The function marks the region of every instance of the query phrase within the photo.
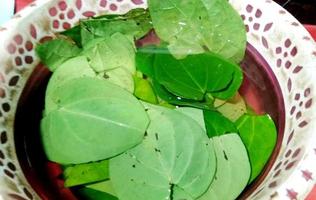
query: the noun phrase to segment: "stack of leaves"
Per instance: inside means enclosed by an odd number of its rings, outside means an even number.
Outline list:
[[[232,200],[237,198],[247,185],[259,175],[272,152],[276,141],[276,127],[268,115],[258,116],[247,113],[247,106],[238,92],[243,79],[243,74],[238,64],[242,59],[245,51],[246,37],[243,22],[226,0],[211,0],[187,1],[173,0],[167,1],[149,0],[149,10],[135,9],[124,15],[109,15],[81,21],[79,25],[60,34],[53,40],[37,46],[37,54],[53,73],[46,91],[44,116],[41,122],[41,132],[44,149],[49,160],[61,164],[64,168],[65,186],[74,188],[83,199],[158,200],[175,199],[196,200],[223,199]],[[135,46],[139,39],[145,41],[155,32],[161,42],[155,45]]]

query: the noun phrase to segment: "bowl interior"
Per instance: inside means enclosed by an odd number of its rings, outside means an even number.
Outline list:
[[[14,128],[14,133],[17,155],[23,171],[30,184],[42,199],[75,199],[69,190],[62,189],[62,177],[60,176],[61,170],[58,166],[48,162],[46,158],[41,144],[40,133],[40,122],[44,105],[45,92],[49,78],[51,74],[43,65],[38,65],[33,72],[26,85],[18,103]],[[284,104],[280,87],[275,76],[267,63],[254,47],[248,44],[245,58],[242,63],[242,67],[244,72],[244,81],[240,91],[241,95],[245,98],[246,102],[259,114],[264,113],[270,114],[276,124],[278,131],[278,138],[276,147],[269,161],[260,175],[253,184],[247,187],[241,196],[242,199],[251,194],[263,180],[270,170],[278,155],[283,138],[285,119]]]

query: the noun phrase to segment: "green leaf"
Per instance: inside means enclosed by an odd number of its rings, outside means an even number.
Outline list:
[[[180,188],[176,186],[174,186],[173,189],[173,193],[171,198],[169,199],[178,200],[195,200],[195,198],[194,198],[187,193],[187,192]]]
[[[78,165],[70,166],[66,167],[63,174],[64,176],[65,183],[65,187],[71,187],[86,184],[105,180],[109,178],[109,162],[108,160],[104,160],[99,162],[82,164]]]
[[[187,56],[186,58],[179,60],[175,59],[171,54],[159,54],[155,56],[154,65],[154,71],[155,77],[159,83],[172,93],[177,96],[188,99],[192,99],[196,101],[204,100],[206,92],[211,93],[222,91],[226,89],[232,81],[234,72],[239,66],[229,62],[214,54],[200,54]]]
[[[112,184],[111,180],[107,180],[105,181],[104,181],[92,184],[87,185],[84,187],[98,191],[107,193],[113,196],[117,196]]]
[[[277,136],[277,131],[275,125],[273,121],[269,115],[256,116],[248,115],[246,114],[240,118],[236,121],[236,125],[239,131],[240,136],[242,139],[247,149],[249,154],[252,171],[250,181],[251,182],[259,175],[262,170],[269,159],[273,151],[276,144]]]
[[[187,106],[189,106],[202,109],[214,109],[213,104],[213,102],[203,101],[196,101],[188,99],[185,99],[174,95],[167,90],[155,80],[153,80],[153,86],[154,90],[158,97],[167,102],[174,105]]]
[[[220,136],[229,133],[233,133],[237,132],[237,130],[233,122],[232,122],[221,114],[219,112],[215,111],[203,110],[205,124],[207,132],[207,133],[210,138],[216,136]]]
[[[240,16],[227,1],[221,0],[198,0],[194,1],[172,0],[163,1],[159,0],[149,0],[148,3],[151,16],[154,28],[158,36],[163,40],[169,43],[168,47],[171,53],[179,58],[191,54],[197,54],[205,52],[205,49],[217,53],[230,60],[237,63],[243,59],[246,45],[246,33],[244,24]]]
[[[131,93],[133,93],[135,88],[134,87],[133,73],[132,75],[129,70],[124,67],[119,67],[108,71],[107,71],[99,73],[97,77],[101,78],[99,79],[104,79],[110,82],[119,86],[124,89],[125,89]]]
[[[76,78],[85,77],[96,77],[96,73],[92,70],[88,62],[86,57],[82,56],[78,56],[70,59],[65,62],[58,67],[53,74],[50,79],[46,90],[45,104],[46,112],[45,114],[48,114],[52,109],[53,111],[56,107],[58,105],[51,101],[53,91],[58,90],[60,89],[62,85],[68,81]]]
[[[214,107],[216,107],[218,112],[219,112],[224,116],[233,122],[234,122],[247,112],[247,107],[245,102],[243,98],[238,94],[235,97],[227,101],[224,101],[217,99],[214,101]]]
[[[154,104],[158,104],[158,100],[150,82],[148,80],[134,76],[135,89],[134,94],[136,97],[146,102]]]
[[[85,200],[118,200],[118,198],[110,194],[103,192],[102,192],[88,188],[80,188],[78,192],[80,196],[80,199]]]
[[[82,47],[81,40],[81,29],[79,25],[77,25],[70,29],[64,31],[59,34],[61,34],[70,38],[75,42],[78,47]]]
[[[97,39],[90,41],[90,43],[86,45],[86,49],[81,53],[89,58],[89,63],[94,70],[98,73],[98,77],[106,79],[111,82],[133,93],[134,89],[134,83],[133,76],[136,72],[135,61],[135,49],[134,42],[127,37],[119,33],[116,33],[111,36],[107,38]]]
[[[78,55],[81,51],[76,45],[72,43],[68,40],[62,38],[59,38],[46,42],[42,44],[38,44],[36,48],[36,52],[40,59],[42,63],[48,67],[51,71],[55,71],[63,62]]]
[[[176,110],[189,117],[196,121],[203,129],[205,131],[206,131],[204,119],[203,112],[203,110],[190,107],[180,107],[176,109]]]
[[[148,46],[149,47],[145,47],[137,49],[135,61],[137,70],[141,71],[143,74],[149,77],[153,77],[154,76],[153,65],[156,47]]]
[[[235,200],[244,189],[247,185],[250,175],[251,170],[247,153],[246,149],[243,143],[238,134],[225,134],[227,135],[217,136],[212,138],[213,140],[215,150],[217,159],[217,169],[215,177],[216,177],[210,186],[207,192],[196,200]]]
[[[122,20],[124,21],[128,19],[135,19],[143,17],[144,15],[148,15],[149,14],[147,9],[141,8],[136,8],[131,10],[125,14],[121,15],[122,14],[108,14],[95,17],[92,17],[92,20],[97,19],[102,19],[111,21],[118,20]]]
[[[77,164],[91,162],[106,159],[117,155],[133,147],[138,144],[143,140],[144,134],[149,122],[148,116],[140,102],[131,94],[123,89],[109,82],[92,78],[78,78],[67,82],[61,86],[59,90],[55,90],[51,97],[51,101],[58,105],[41,121],[41,129],[42,139],[45,151],[49,160],[63,164]]]
[[[83,46],[92,39],[103,37],[108,37],[115,33],[120,33],[124,35],[128,35],[134,38],[138,39],[142,37],[148,33],[152,28],[150,17],[148,11],[143,9],[139,9],[136,11],[132,11],[135,12],[126,16],[116,17],[108,17],[106,16],[101,18],[95,19],[91,19],[80,22],[81,30],[81,34],[82,42]]]
[[[174,110],[148,104],[144,104],[150,117],[151,122],[147,130],[147,135],[141,144],[110,160],[110,178],[120,200],[155,200],[168,199],[172,194],[172,188],[176,186],[180,188],[195,199],[206,191],[213,178],[215,171],[216,161],[212,144],[207,137],[204,130],[199,125],[199,124],[190,118]]]
[[[123,67],[127,69],[131,74],[134,74],[136,70],[135,63],[135,47],[133,42],[129,38],[125,36],[120,33],[117,33],[105,38],[91,41],[85,48],[82,54],[88,57],[91,67],[98,73],[115,69],[119,67]]]
[[[239,89],[243,81],[243,74],[240,67],[236,67],[233,76],[233,78],[231,82],[225,90],[217,92],[213,92],[212,94],[215,98],[224,99],[224,100],[229,99],[236,95],[236,93]]]

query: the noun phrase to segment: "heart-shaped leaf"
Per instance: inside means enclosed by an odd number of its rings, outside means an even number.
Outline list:
[[[52,110],[54,110],[57,105],[52,102],[51,100],[53,91],[58,90],[59,90],[64,83],[68,81],[76,78],[85,77],[96,77],[96,73],[92,70],[85,56],[79,56],[70,59],[59,66],[54,72],[49,81],[46,91],[45,103],[46,113],[47,114]]]
[[[148,80],[134,76],[134,80],[135,86],[134,95],[138,98],[144,101],[149,103],[156,104],[158,103],[158,100],[151,84]]]
[[[215,99],[214,103],[214,107],[216,107],[217,111],[221,113],[224,116],[233,122],[234,122],[237,120],[246,113],[247,113],[247,107],[245,102],[241,95],[237,93],[234,98],[227,100],[229,101],[218,100],[220,99]]]
[[[172,189],[176,187],[180,188],[193,198],[200,196],[206,191],[214,176],[216,163],[212,144],[207,137],[205,131],[192,119],[174,110],[157,106],[146,104],[146,108],[151,120],[151,122],[147,130],[147,135],[141,144],[119,156],[110,160],[110,177],[119,199],[126,200],[159,200],[172,198],[173,193]]]
[[[173,0],[162,1],[160,0],[148,0],[149,9],[151,16],[154,28],[158,36],[164,41],[169,43],[168,47],[172,54],[181,57],[191,54],[196,54],[205,52],[206,49],[219,54],[232,61],[239,62],[243,59],[246,45],[246,34],[244,24],[240,16],[227,1],[221,0],[197,0],[193,1]]]
[[[203,110],[190,107],[180,107],[176,109],[178,111],[182,113],[196,121],[203,129],[205,132],[206,130],[205,123],[204,121]]]
[[[220,113],[216,111],[215,111],[203,110],[204,120],[208,136],[211,137],[223,135],[227,133],[232,133],[237,132],[237,130],[233,122],[232,122]]]
[[[67,60],[76,56],[80,54],[81,50],[74,44],[70,41],[62,38],[58,38],[50,41],[48,41],[42,44],[37,45],[36,50],[37,55],[40,57],[42,63],[44,63],[51,71],[55,71],[59,66]]]
[[[150,16],[148,10],[140,9],[134,9],[130,11],[130,12],[123,16],[116,15],[108,16],[103,16],[102,18],[98,18],[81,21],[80,26],[81,30],[80,34],[81,34],[82,45],[84,46],[92,40],[97,38],[101,38],[110,36],[116,33],[120,33],[127,36],[127,35],[132,37],[138,39],[142,37],[146,34],[152,29],[152,25],[150,20]]]
[[[52,161],[64,164],[78,164],[93,161],[103,160],[121,153],[138,144],[143,140],[144,134],[149,122],[148,116],[140,102],[131,94],[123,89],[109,82],[92,78],[78,78],[67,82],[58,90],[53,92],[51,101],[55,103],[56,107],[41,121],[41,130],[44,149],[49,159]]]
[[[135,63],[135,48],[133,40],[127,36],[123,35],[120,33],[116,33],[107,37],[90,41],[85,47],[85,50],[81,53],[89,58],[89,63],[94,70],[99,73],[101,72],[108,71],[121,67],[125,68],[132,74],[134,74],[136,70]]]
[[[217,136],[212,138],[216,154],[217,160],[217,169],[215,177],[207,192],[201,196],[198,200],[235,200],[244,189],[247,185],[250,175],[251,170],[247,153],[247,151],[241,139],[238,134],[225,134],[227,135]]]
[[[239,131],[240,136],[242,139],[248,151],[252,170],[251,175],[250,182],[252,182],[260,173],[269,159],[273,151],[276,144],[277,136],[277,132],[276,127],[273,121],[269,115],[260,115],[262,116],[248,115],[246,114],[240,118],[236,121],[236,125]]]
[[[106,160],[98,162],[81,164],[72,166],[68,166],[65,168],[63,173],[65,182],[65,187],[71,187],[90,183],[94,183],[96,182],[105,180],[109,178],[109,161],[107,160]]]
[[[240,67],[223,59],[217,55],[209,53],[209,54],[190,55],[183,59],[179,60],[175,59],[171,54],[159,54],[155,55],[154,64],[154,71],[155,79],[169,91],[175,95],[187,99],[191,99],[197,101],[202,101],[205,97],[206,93],[218,92],[223,91],[231,84],[236,70],[240,69]],[[238,87],[234,87],[237,91]]]
[[[112,184],[111,180],[107,180],[105,181],[99,182],[87,185],[84,187],[98,191],[107,193],[113,196],[117,196]]]
[[[78,192],[81,198],[83,198],[85,200],[119,200],[118,198],[108,193],[88,188],[82,188],[78,190]]]

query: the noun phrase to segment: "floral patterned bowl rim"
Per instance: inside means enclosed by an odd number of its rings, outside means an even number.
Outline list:
[[[262,56],[269,64],[279,83],[284,98],[285,114],[285,128],[284,137],[279,154],[269,173],[248,199],[305,199],[315,184],[316,164],[316,144],[312,142],[316,139],[315,125],[316,107],[315,101],[316,77],[316,46],[309,34],[299,22],[286,11],[271,0],[230,0],[231,5],[241,14],[246,26],[248,41]],[[12,20],[0,28],[0,160],[0,193],[7,199],[39,199],[38,195],[33,191],[22,172],[15,152],[13,126],[16,108],[19,97],[28,78],[39,61],[34,52],[35,43],[54,37],[54,33],[70,28],[80,19],[107,13],[124,13],[133,8],[147,8],[146,0],[39,0],[32,4],[21,12],[15,15]]]

